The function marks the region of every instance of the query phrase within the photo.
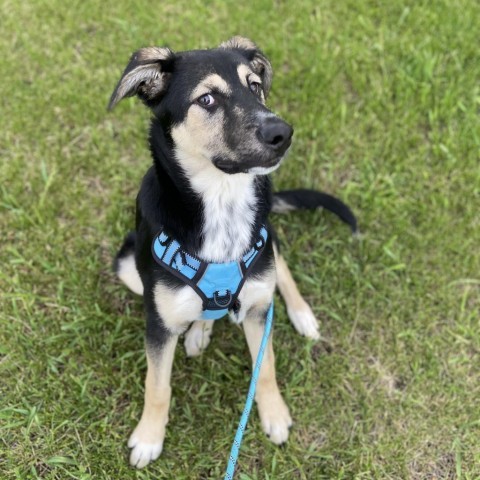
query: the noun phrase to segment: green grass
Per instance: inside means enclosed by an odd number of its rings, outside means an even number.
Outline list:
[[[222,321],[216,326],[212,344],[201,358],[186,360],[182,346],[177,349],[173,377],[173,401],[164,452],[159,460],[139,473],[128,466],[126,441],[142,410],[144,369],[142,305],[111,275],[110,262],[125,232],[133,226],[134,200],[141,178],[151,162],[146,144],[148,113],[135,99],[124,101],[113,114],[105,111],[109,96],[131,52],[142,45],[167,45],[177,50],[215,46],[235,33],[253,38],[271,58],[276,74],[269,105],[296,126],[293,153],[273,178],[278,189],[299,186],[317,188],[336,194],[354,207],[363,235],[357,242],[332,215],[308,212],[273,218],[294,276],[321,321],[323,340],[315,345],[298,336],[288,322],[283,305],[277,300],[275,344],[279,381],[296,423],[287,446],[277,449],[264,438],[254,409],[241,451],[239,479],[480,479],[480,158],[480,57],[479,53],[480,5],[477,1],[349,1],[256,2],[254,7],[231,1],[118,2],[3,1],[0,68],[1,72],[2,127],[0,137],[1,246],[0,251],[0,479],[220,479],[248,384],[250,362],[241,330]]]

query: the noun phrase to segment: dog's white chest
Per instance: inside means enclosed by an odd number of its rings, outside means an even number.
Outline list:
[[[251,239],[252,226],[254,221],[256,200],[252,176],[241,174],[233,176],[220,175],[216,182],[195,182],[195,187],[201,196],[204,208],[203,229],[203,246],[198,253],[201,258],[207,261],[221,263],[235,260],[241,257],[249,248]]]

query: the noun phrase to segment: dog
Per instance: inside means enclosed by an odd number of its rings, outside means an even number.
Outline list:
[[[128,441],[131,465],[140,469],[159,457],[162,451],[171,395],[170,378],[175,349],[180,335],[184,334],[187,356],[199,355],[208,345],[213,327],[213,319],[228,313],[232,321],[243,326],[251,356],[255,361],[262,335],[265,317],[277,285],[285,301],[289,318],[298,332],[312,339],[319,339],[318,323],[311,309],[301,296],[284,259],[280,254],[273,230],[267,219],[269,212],[283,212],[300,208],[325,208],[335,213],[355,231],[357,222],[350,209],[339,200],[326,194],[310,190],[294,190],[273,194],[268,175],[280,166],[291,145],[293,128],[264,105],[272,84],[272,66],[266,57],[250,39],[233,37],[216,48],[175,53],[168,48],[152,47],[142,48],[133,54],[111,97],[109,110],[125,97],[138,96],[152,112],[149,140],[153,163],[143,179],[136,203],[136,230],[127,235],[114,263],[116,274],[135,293],[143,295],[146,315],[146,346],[147,368],[143,415]],[[292,419],[277,384],[271,335],[258,379],[256,401],[263,430],[274,444],[287,442]],[[233,288],[206,292],[201,284],[208,268],[224,288],[218,265],[228,265],[237,280]]]

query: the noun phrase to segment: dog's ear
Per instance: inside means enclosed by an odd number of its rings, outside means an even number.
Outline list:
[[[265,97],[268,95],[271,87],[273,75],[273,70],[270,62],[256,45],[249,39],[239,36],[235,36],[220,45],[220,48],[241,50],[248,59],[253,70],[261,77],[263,85]]]
[[[169,48],[155,47],[147,47],[139,50],[132,55],[128,64],[124,72],[112,94],[108,107],[110,111],[122,98],[138,95],[147,105],[151,105],[155,101],[166,91],[173,64],[174,54]]]

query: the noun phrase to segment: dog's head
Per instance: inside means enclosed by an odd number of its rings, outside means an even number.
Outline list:
[[[161,122],[165,132],[171,137],[175,157],[195,163],[197,169],[212,164],[223,172],[230,174],[244,172],[263,174],[273,171],[280,163],[291,143],[293,128],[265,107],[265,100],[270,90],[272,79],[272,68],[270,63],[252,41],[241,37],[234,37],[213,50],[198,50],[175,53],[169,49],[156,47],[143,48],[134,53],[111,97],[109,108],[113,108],[122,98],[138,95]]]

